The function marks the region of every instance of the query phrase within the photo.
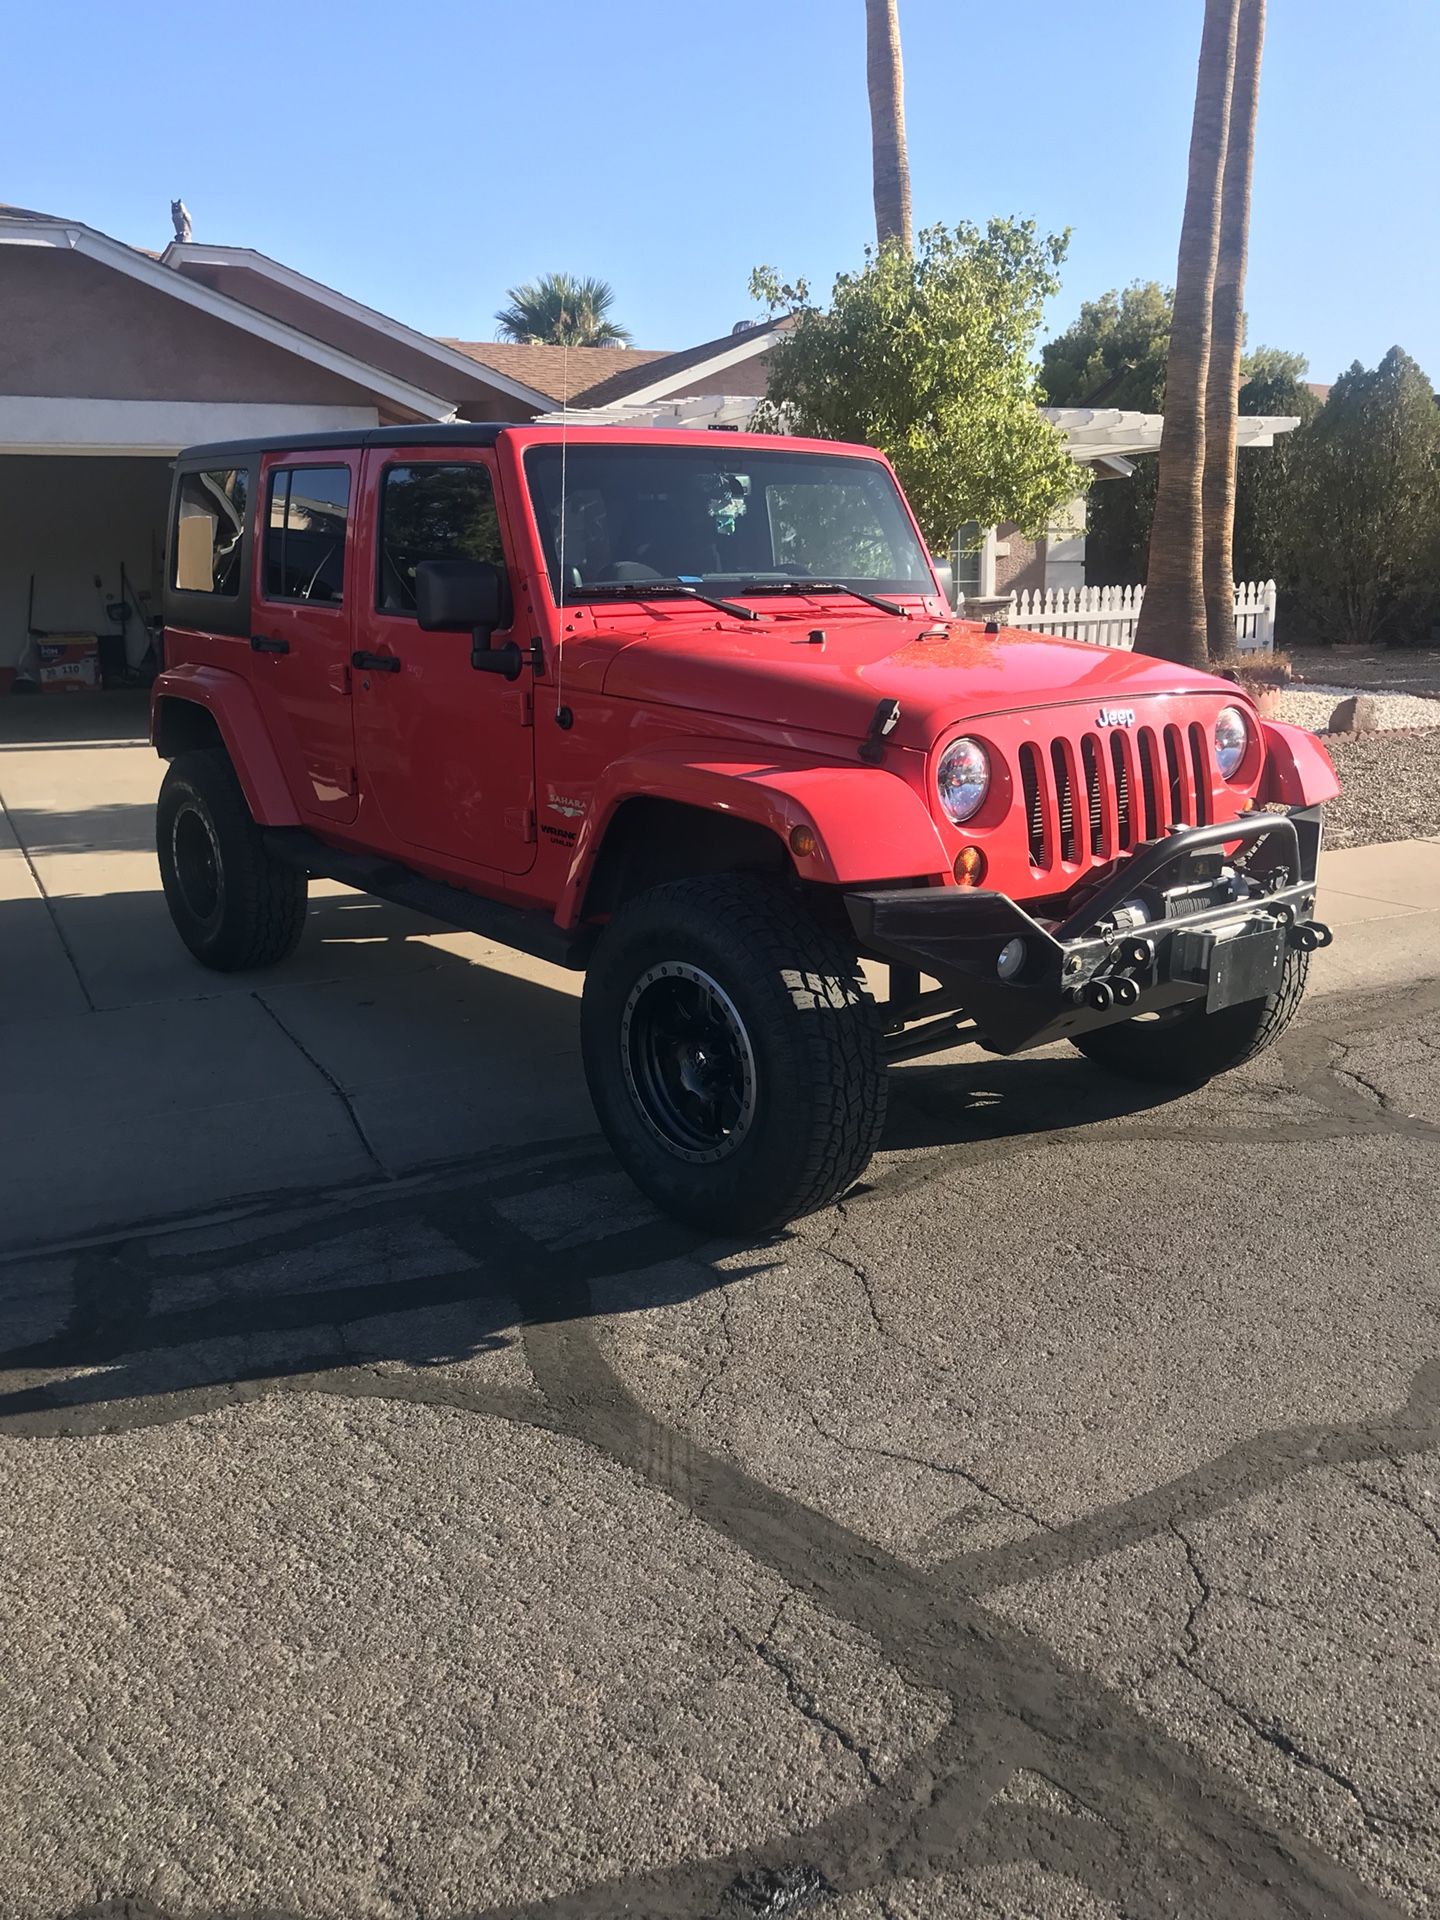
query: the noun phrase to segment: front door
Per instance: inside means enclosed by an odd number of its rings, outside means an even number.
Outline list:
[[[354,680],[357,748],[362,781],[394,839],[421,855],[508,873],[523,873],[534,862],[533,734],[528,670],[516,683],[473,669],[469,633],[421,631],[415,616],[415,572],[424,560],[462,558],[508,566],[491,460],[478,449],[372,448],[366,454],[362,497],[368,577],[356,599]],[[525,646],[528,635],[495,634],[497,646],[514,636]]]
[[[306,814],[339,823],[353,821],[357,811],[353,710],[349,687],[352,603],[356,595],[352,507],[358,494],[359,455],[329,452],[267,456],[262,473],[250,638],[251,682],[282,760],[292,795]]]

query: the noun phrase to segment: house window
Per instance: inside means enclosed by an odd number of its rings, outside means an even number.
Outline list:
[[[236,598],[241,588],[242,551],[249,477],[243,468],[190,471],[180,476],[173,544],[175,589]]]
[[[951,556],[957,595],[973,598],[982,594],[982,566],[984,531],[978,523],[970,522],[962,526],[957,533]]]
[[[384,472],[380,503],[378,606],[382,612],[413,614],[416,608],[415,577],[417,565],[428,560],[461,559],[487,562],[503,569],[505,564],[493,489],[487,468],[473,463],[459,465],[392,466]]]
[[[350,473],[347,467],[300,467],[272,471],[264,537],[264,591],[268,598],[339,604],[342,599],[350,485]]]

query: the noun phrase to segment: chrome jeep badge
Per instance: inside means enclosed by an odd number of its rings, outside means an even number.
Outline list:
[[[1099,726],[1128,726],[1134,723],[1135,713],[1133,709],[1125,707],[1103,707],[1098,711],[1097,722]]]

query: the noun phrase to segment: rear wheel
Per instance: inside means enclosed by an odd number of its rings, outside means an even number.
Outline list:
[[[886,1079],[878,1014],[860,976],[856,955],[777,887],[747,876],[724,875],[657,886],[621,910],[603,933],[586,977],[581,1038],[587,1079],[602,1127],[618,1158],[639,1187],[664,1210],[710,1229],[750,1233],[767,1230],[831,1201],[857,1178],[877,1146],[885,1116]]]
[[[1207,1015],[1202,1005],[1186,1005],[1152,1019],[1140,1018],[1097,1029],[1074,1037],[1072,1044],[1096,1064],[1130,1078],[1156,1084],[1197,1086],[1269,1049],[1291,1023],[1303,996],[1310,955],[1301,949],[1288,950],[1279,987],[1272,995]]]
[[[294,951],[303,931],[308,887],[307,877],[271,858],[223,749],[203,749],[180,754],[168,767],[157,804],[157,852],[166,900],[176,930],[193,955],[207,967],[226,972],[261,968],[278,963]]]

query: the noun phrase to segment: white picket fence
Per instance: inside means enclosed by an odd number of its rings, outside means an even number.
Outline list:
[[[1011,593],[1009,614],[1001,614],[1001,623],[1044,632],[1057,633],[1112,648],[1131,648],[1145,591],[1143,586],[1089,587]],[[1235,594],[1235,633],[1237,650],[1244,652],[1274,651],[1276,588],[1273,580],[1237,584]]]

